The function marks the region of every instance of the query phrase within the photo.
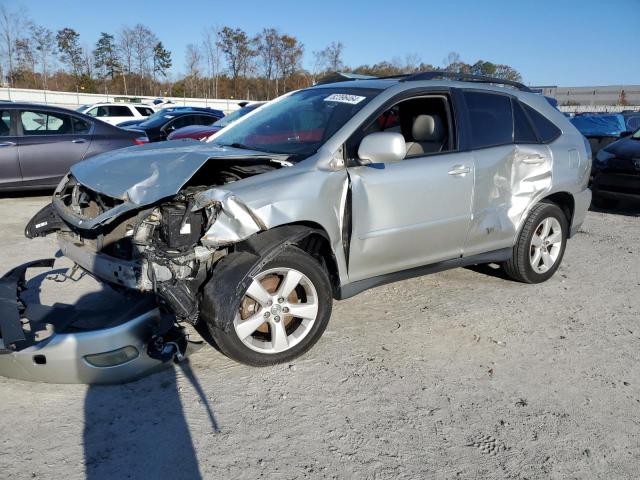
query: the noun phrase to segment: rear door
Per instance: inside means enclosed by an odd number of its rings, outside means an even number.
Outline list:
[[[60,178],[69,171],[70,166],[83,159],[90,145],[92,125],[79,117],[68,114],[36,109],[22,109],[18,112],[17,125],[19,135],[18,142],[18,157],[23,180],[28,185],[48,186],[56,185]]]
[[[17,144],[18,140],[13,115],[14,110],[8,109],[0,109],[0,188],[12,186],[18,184],[22,181],[22,177],[18,160],[18,151]]]
[[[473,216],[464,251],[466,256],[512,247],[516,234],[516,228],[522,215],[541,192],[548,190],[551,186],[552,158],[550,149],[539,141],[535,131],[519,101],[509,95],[496,92],[466,90],[464,94],[476,171],[473,201]]]

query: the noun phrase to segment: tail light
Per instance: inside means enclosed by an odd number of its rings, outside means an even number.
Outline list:
[[[141,145],[149,143],[149,141],[147,137],[145,136],[141,136],[133,139],[133,143],[136,145]]]

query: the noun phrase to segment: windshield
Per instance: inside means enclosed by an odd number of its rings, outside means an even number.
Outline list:
[[[218,120],[211,125],[222,128],[224,128],[232,122],[238,119],[247,114],[253,110],[258,107],[243,107]]]
[[[91,105],[80,105],[79,107],[74,110],[81,113],[82,113]]]
[[[377,89],[335,87],[333,88],[314,88],[300,91],[264,107],[249,118],[225,130],[212,141],[217,144],[274,153],[291,155],[293,161],[301,160],[315,153],[324,142],[328,139],[381,91]]]
[[[139,126],[146,127],[156,127],[161,126],[169,120],[175,117],[172,113],[173,109],[163,109],[147,117],[144,121],[139,124]]]

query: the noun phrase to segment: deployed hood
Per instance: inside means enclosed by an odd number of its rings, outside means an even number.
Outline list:
[[[250,161],[259,158],[265,158],[284,163],[288,157],[249,150],[218,146],[208,143],[185,142],[177,140],[110,151],[74,165],[71,169],[71,173],[78,182],[99,193],[139,205],[146,205],[176,194],[194,175],[208,161]]]

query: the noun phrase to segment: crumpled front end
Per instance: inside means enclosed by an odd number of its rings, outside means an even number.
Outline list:
[[[194,324],[199,320],[198,293],[215,263],[227,253],[226,247],[241,241],[266,228],[257,216],[234,194],[224,189],[223,185],[278,168],[261,159],[247,164],[226,164],[222,167],[204,169],[174,195],[159,199],[149,204],[141,205],[128,199],[109,196],[78,182],[71,173],[60,185],[54,194],[51,207],[40,212],[26,228],[27,236],[38,236],[56,231],[61,252],[90,274],[114,286],[146,292],[154,292],[161,303],[180,320]]]

